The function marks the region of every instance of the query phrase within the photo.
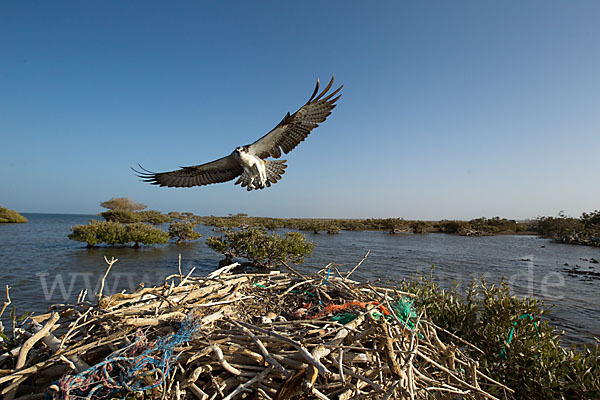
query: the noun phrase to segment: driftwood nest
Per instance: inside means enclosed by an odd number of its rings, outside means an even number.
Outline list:
[[[308,277],[292,269],[252,274],[232,273],[233,265],[218,270],[205,277],[173,275],[161,286],[103,297],[101,290],[96,301],[53,306],[48,313],[30,318],[25,329],[17,329],[16,348],[0,357],[0,390],[3,398],[34,399],[38,398],[91,399],[117,398],[140,399],[335,399],[496,398],[487,392],[508,393],[512,390],[480,372],[477,363],[460,351],[471,344],[457,337],[452,343],[443,343],[436,334],[441,330],[412,308],[410,294],[368,283],[359,283],[329,266]]]

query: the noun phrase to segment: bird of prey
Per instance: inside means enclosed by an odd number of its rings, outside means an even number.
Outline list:
[[[175,171],[155,173],[147,170],[138,164],[142,171],[134,170],[139,178],[154,185],[170,187],[187,187],[200,186],[229,181],[239,177],[235,183],[246,187],[248,191],[268,187],[280,180],[287,167],[286,160],[265,160],[269,157],[280,158],[283,153],[287,154],[308,136],[310,132],[328,117],[336,106],[336,102],[341,96],[340,91],[344,85],[329,93],[334,81],[333,76],[328,84],[319,94],[319,83],[318,79],[313,93],[308,102],[293,114],[288,113],[276,127],[252,144],[238,147],[229,155],[208,163],[181,168]]]

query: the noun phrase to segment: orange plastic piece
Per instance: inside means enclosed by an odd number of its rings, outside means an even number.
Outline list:
[[[375,301],[363,302],[354,300],[341,305],[331,304],[327,305],[322,311],[313,316],[309,318],[313,319],[318,318],[331,312],[339,312],[354,306],[362,308],[366,308],[369,305],[376,305],[381,311],[384,315],[391,315],[390,311],[386,307]]]

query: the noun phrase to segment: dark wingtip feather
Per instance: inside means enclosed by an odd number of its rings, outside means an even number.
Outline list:
[[[324,94],[331,88],[334,82],[334,78],[332,75],[332,78],[328,84],[322,91],[313,101],[319,101]]]
[[[340,87],[331,93],[326,97],[321,100],[323,101],[328,101],[339,92],[343,87],[343,85],[340,86]],[[341,98],[341,94],[333,100],[329,101],[332,103],[335,103],[340,96]]]
[[[339,94],[339,95],[330,101],[331,104],[332,102],[332,108],[335,108],[336,104],[333,103],[336,103],[342,96],[342,94]]]
[[[138,163],[138,167],[143,171],[139,171],[132,167],[131,168],[136,174],[136,175],[141,181],[150,183],[154,185],[160,185],[156,178],[156,173],[148,170],[143,167]]]
[[[155,175],[156,173],[152,171],[150,171],[146,169],[138,163],[138,167],[143,171],[139,171],[132,167],[131,168],[136,174],[141,175]]]
[[[316,86],[311,96],[307,102],[306,104],[309,104],[314,98],[317,94],[319,89],[320,82],[318,77],[317,79]],[[288,114],[289,116],[289,111]]]

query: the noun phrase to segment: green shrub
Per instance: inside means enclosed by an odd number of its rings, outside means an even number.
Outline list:
[[[115,209],[113,210],[109,210],[101,213],[101,216],[107,221],[119,222],[125,224],[139,222],[145,222],[150,223],[153,225],[159,225],[171,221],[171,217],[169,215],[163,214],[158,211],[154,210],[134,212],[134,211],[119,209]]]
[[[482,233],[493,234],[503,232],[507,233],[512,232],[518,232],[518,223],[514,220],[510,220],[496,216],[497,217],[489,218],[490,219],[484,217],[475,219],[469,221],[469,223],[473,229],[478,231]]]
[[[182,218],[179,212],[173,211],[170,212],[166,214],[172,219],[178,219]]]
[[[207,245],[212,249],[218,252],[235,257],[240,257],[248,259],[254,266],[265,268],[272,267],[285,262],[302,263],[305,257],[311,255],[314,248],[314,244],[306,241],[305,237],[301,234],[297,232],[291,232],[287,233],[282,237],[276,234],[268,234],[264,228],[258,227],[250,227],[237,230],[229,229],[225,230],[223,237],[216,237],[214,236],[207,238]]]
[[[342,230],[355,231],[363,229],[363,225],[361,220],[357,220],[355,219],[353,220],[336,220],[336,223],[340,225]]]
[[[544,237],[553,238],[558,238],[574,234],[583,231],[584,225],[582,222],[575,218],[568,217],[560,212],[558,217],[554,217],[546,216],[537,218],[536,221],[535,229],[538,234]]]
[[[100,242],[99,238],[96,236],[96,232],[93,226],[99,221],[91,220],[88,225],[80,225],[74,226],[70,228],[71,232],[67,237],[71,240],[87,243],[87,247],[93,247]]]
[[[469,232],[472,228],[469,222],[463,221],[454,221],[443,220],[439,222],[439,228],[441,232],[445,233],[454,234],[458,234],[463,235]]]
[[[516,227],[515,228],[515,232],[518,233],[525,232],[529,229],[528,228],[527,224],[521,223],[517,223]]]
[[[109,210],[101,213],[101,215],[106,221],[123,223],[125,224],[130,223],[141,222],[141,214],[128,210],[116,209],[114,210]]]
[[[453,343],[479,363],[482,372],[499,380],[516,391],[514,396],[499,391],[491,393],[501,398],[545,399],[600,398],[600,344],[592,345],[584,351],[566,350],[561,345],[560,334],[543,318],[547,313],[538,300],[530,298],[518,298],[510,295],[508,287],[504,284],[500,286],[488,285],[482,280],[480,284],[473,283],[464,293],[456,290],[443,290],[431,279],[420,277],[416,280],[404,281],[401,288],[416,295],[414,305],[424,311],[429,320],[457,336],[465,339],[482,350],[483,354],[445,334],[443,340]],[[508,337],[514,328],[512,339],[508,345]]]
[[[186,220],[180,221],[172,221],[169,226],[169,238],[176,239],[176,243],[180,243],[183,241],[199,239],[202,235],[194,231],[194,228],[199,224],[194,220]]]
[[[164,223],[170,222],[172,220],[171,216],[167,215],[155,210],[150,210],[146,211],[141,211],[134,213],[139,215],[140,221],[150,223],[153,225],[160,225]]]
[[[387,231],[391,234],[394,234],[407,228],[407,223],[404,219],[398,218],[388,218],[384,220],[383,219],[381,228]]]
[[[127,243],[126,238],[127,238],[125,226],[119,222],[111,221],[102,221],[92,220],[86,225],[80,225],[72,227],[71,228],[72,233],[68,235],[69,239],[82,242],[87,243],[87,247],[93,247],[101,243],[105,243],[109,245],[123,244]]]
[[[87,243],[87,247],[93,247],[99,244],[104,243],[111,246],[120,245],[124,245],[130,243],[134,243],[134,247],[139,247],[140,243],[148,245],[159,243],[166,243],[169,237],[167,233],[159,229],[143,223],[122,224],[114,221],[101,221],[91,220],[88,225],[82,225],[71,227],[71,232],[68,237],[72,240]]]
[[[133,242],[136,248],[141,244],[149,245],[163,243],[167,243],[169,238],[169,234],[148,224],[139,222],[125,225],[127,233],[126,239],[128,240],[125,243]]]
[[[580,218],[567,217],[564,213],[560,212],[558,217],[540,217],[536,219],[534,229],[541,236],[549,238],[559,242],[577,244],[596,246],[600,246],[600,211],[595,211],[590,213],[583,213]]]
[[[327,233],[331,235],[334,234],[339,234],[340,229],[338,226],[334,225],[328,225],[326,229],[327,229]]]
[[[272,231],[285,226],[282,219],[271,218],[261,217],[247,217],[246,220],[250,226],[260,227],[264,227],[266,229]]]
[[[320,231],[325,230],[325,228],[322,222],[323,221],[313,220],[303,226],[303,230],[312,231],[314,235],[315,234],[319,234]]]
[[[424,221],[412,221],[409,226],[413,233],[418,234],[422,234],[427,233],[428,228],[430,228],[430,224]]]
[[[227,229],[241,227],[239,219],[228,217],[220,217],[210,216],[203,218],[203,223],[208,226],[212,226],[218,229]]]
[[[584,225],[587,229],[594,229],[592,230],[600,229],[600,213],[599,209],[589,213],[584,212],[580,218],[580,219]]]
[[[24,223],[28,221],[28,220],[17,212],[0,206],[0,223]]]

